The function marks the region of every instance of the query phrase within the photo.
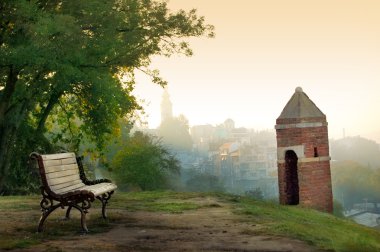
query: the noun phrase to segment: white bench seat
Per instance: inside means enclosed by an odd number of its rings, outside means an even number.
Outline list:
[[[117,189],[117,185],[106,179],[91,181],[87,180],[81,163],[74,153],[64,153],[41,155],[35,152],[30,155],[30,159],[37,162],[42,183],[42,194],[43,198],[40,202],[42,214],[39,224],[38,231],[42,231],[44,221],[52,211],[59,207],[68,207],[65,217],[69,218],[70,212],[72,208],[78,209],[81,213],[81,222],[83,231],[88,232],[85,221],[85,215],[91,206],[91,202],[98,198],[102,203],[102,212],[103,218],[106,218],[105,208],[113,192]],[[58,201],[58,205],[53,203]]]

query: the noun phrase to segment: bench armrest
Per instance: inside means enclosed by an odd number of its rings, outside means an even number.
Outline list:
[[[111,180],[102,178],[104,179],[88,180],[88,178],[86,176],[83,165],[82,160],[83,157],[76,157],[77,162],[79,170],[80,176],[80,178],[85,185],[93,185],[106,182],[107,183],[111,183]]]

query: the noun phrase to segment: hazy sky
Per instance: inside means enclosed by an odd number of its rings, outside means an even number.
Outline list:
[[[184,114],[189,120],[190,125],[205,124],[219,124],[228,118],[234,119],[237,127],[247,127],[261,129],[273,129],[276,120],[297,86],[301,86],[305,92],[327,116],[330,137],[337,138],[342,137],[344,127],[347,136],[361,135],[380,142],[380,29],[380,1],[376,0],[290,0],[236,0],[232,1],[220,0],[169,0],[169,6],[172,10],[197,8],[199,15],[205,16],[207,22],[215,26],[216,37],[212,39],[190,39],[194,53],[194,57],[176,56],[169,58],[155,58],[152,67],[160,69],[162,77],[169,82],[168,88],[175,115]],[[145,106],[149,127],[154,128],[160,124],[160,103],[163,90],[139,74],[136,90],[138,97],[150,103]]]

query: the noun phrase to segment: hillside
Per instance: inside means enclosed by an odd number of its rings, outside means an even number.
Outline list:
[[[124,193],[119,192],[110,200],[109,211],[110,220],[106,221],[101,220],[99,204],[94,204],[88,215],[88,226],[91,232],[86,235],[80,235],[79,215],[75,215],[71,221],[64,221],[60,219],[64,214],[64,210],[59,210],[50,216],[46,223],[45,232],[40,235],[35,232],[40,213],[39,206],[39,196],[18,197],[0,197],[0,250],[25,251],[201,251],[343,251],[380,251],[380,232],[356,224],[350,221],[337,218],[332,215],[298,207],[283,206],[273,203],[256,201],[243,197],[221,194],[158,192]]]

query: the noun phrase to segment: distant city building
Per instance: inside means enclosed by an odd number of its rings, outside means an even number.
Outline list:
[[[264,198],[278,198],[278,190],[276,160],[276,145],[274,131],[256,131],[241,127],[235,129],[235,122],[230,118],[218,125],[214,126],[209,124],[203,125],[195,125],[190,128],[190,134],[193,144],[192,152],[175,150],[173,153],[180,162],[182,167],[181,178],[182,183],[186,184],[189,179],[196,174],[202,174],[214,176],[218,178],[227,192],[241,194],[245,194],[248,192],[259,190]],[[161,124],[169,119],[173,119],[173,106],[167,89],[165,89],[162,96],[161,109]],[[156,129],[149,132],[155,135],[159,135]]]
[[[274,198],[278,197],[278,193],[276,151],[276,144],[274,131],[268,131],[258,132],[244,128],[235,128],[235,124],[232,119],[228,119],[223,123],[216,126],[208,125],[196,125],[191,128],[191,135],[193,139],[195,153],[199,156],[203,156],[203,163],[202,161],[194,165],[194,169],[219,177],[223,183],[227,191],[232,193],[243,194],[259,189],[265,198]]]
[[[210,144],[212,141],[213,136],[215,131],[215,127],[212,127],[214,126],[207,124],[209,125],[198,125],[191,127],[190,132],[191,135],[193,140],[194,146],[195,151],[201,155],[206,155],[207,157],[207,154],[210,149]]]
[[[278,196],[277,177],[276,169],[275,165],[276,151],[275,147],[267,147],[248,145],[236,142],[227,142],[220,146],[219,151],[219,162],[216,163],[217,170],[220,170],[220,176],[226,184],[228,191],[235,193],[242,194],[259,189],[260,189],[265,198],[274,198]]]
[[[352,209],[348,211],[344,211],[344,215],[345,217],[353,219],[356,223],[373,228],[375,228],[380,229],[380,214],[376,213],[376,209],[380,209],[380,204],[374,203],[364,203],[362,204],[355,204],[353,209]],[[375,204],[377,205],[375,208]]]
[[[231,119],[230,118],[226,120],[225,119],[224,126],[226,129],[226,130],[230,131],[235,128],[235,122]]]
[[[218,125],[196,125],[190,128],[190,133],[193,144],[192,152],[175,152],[176,157],[180,160],[182,168],[182,182],[186,184],[193,174],[208,174],[219,178],[227,192],[242,194],[260,189],[263,197],[273,199],[278,197],[277,169],[276,168],[276,145],[274,131],[258,132],[244,128],[235,128],[235,122],[230,118]],[[173,119],[172,105],[168,91],[165,89],[162,97],[161,108],[161,123],[169,119]]]
[[[234,140],[232,141],[238,142],[242,144],[247,145],[251,144],[250,137],[248,129],[244,128],[234,128],[230,130],[229,135],[229,139]]]

